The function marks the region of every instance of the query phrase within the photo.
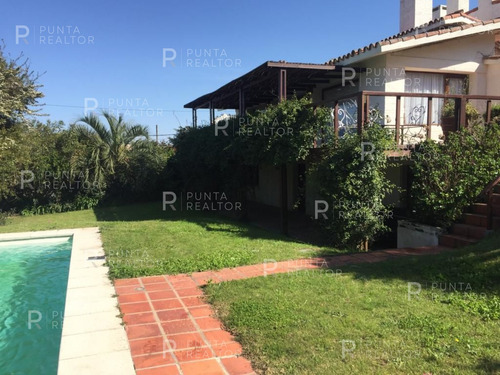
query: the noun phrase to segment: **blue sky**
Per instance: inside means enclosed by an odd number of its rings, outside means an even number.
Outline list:
[[[217,88],[268,60],[321,63],[357,48],[397,33],[399,26],[399,0],[319,1],[267,0],[238,1],[230,0],[162,0],[138,1],[124,0],[117,2],[89,0],[83,2],[25,0],[17,2],[1,2],[0,13],[6,16],[0,25],[0,38],[4,40],[6,52],[14,57],[22,53],[30,59],[32,70],[45,74],[38,80],[43,86],[45,108],[43,112],[51,119],[71,123],[83,115],[85,106],[111,109],[113,113],[121,112],[132,122],[148,125],[152,134],[157,123],[161,134],[172,134],[180,126],[191,125],[191,111],[182,107],[188,102]],[[199,111],[199,120],[208,119],[208,111]],[[470,7],[476,6],[478,2],[473,0]],[[445,3],[444,1],[435,1],[435,5]],[[211,66],[204,66],[206,60]],[[164,47],[166,60],[164,65]]]

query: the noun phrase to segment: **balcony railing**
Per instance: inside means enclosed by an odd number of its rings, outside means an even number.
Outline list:
[[[444,94],[362,91],[357,93],[337,98],[332,109],[332,117],[335,134],[339,136],[346,131],[356,131],[360,134],[365,125],[374,119],[375,115],[383,115],[378,120],[384,126],[393,130],[396,143],[400,146],[417,143],[424,139],[436,139],[441,136],[468,126],[468,121],[466,111],[467,103],[473,101],[477,106],[481,116],[488,124],[492,119],[492,105],[496,102],[500,103],[500,96],[468,95],[454,95]],[[443,106],[450,101],[455,104],[451,106],[454,112],[452,116],[443,120],[441,113]],[[408,109],[408,104],[412,101],[419,101],[421,105]],[[381,111],[376,111],[377,107]]]

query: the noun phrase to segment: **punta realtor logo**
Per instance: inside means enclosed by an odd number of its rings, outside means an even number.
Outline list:
[[[31,27],[27,25],[16,25],[15,32],[15,43],[18,44],[23,43],[27,45],[31,44],[40,45],[94,45],[94,35],[87,35],[81,32],[79,26],[65,25],[42,25],[34,27]]]
[[[177,50],[173,48],[163,48],[162,67],[166,68],[167,66],[189,68],[206,68],[210,69],[217,68],[239,68],[242,64],[242,60],[229,54],[227,50],[223,48],[190,48]]]

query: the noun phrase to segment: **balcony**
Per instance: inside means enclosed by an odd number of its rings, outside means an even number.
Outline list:
[[[346,132],[357,131],[359,135],[367,123],[376,121],[393,132],[395,141],[399,148],[404,148],[417,144],[426,139],[441,141],[451,132],[467,127],[472,122],[467,113],[467,108],[472,108],[476,114],[476,121],[491,122],[493,105],[500,102],[500,96],[434,94],[424,93],[404,93],[369,91],[363,91],[339,98],[333,103],[332,112],[332,120],[335,134],[340,137]]]

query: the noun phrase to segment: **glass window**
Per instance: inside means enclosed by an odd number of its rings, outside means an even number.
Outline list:
[[[413,73],[406,72],[406,92],[411,93],[421,93],[444,94],[445,82],[445,78],[443,74]],[[428,108],[427,98],[412,98],[406,97],[404,100],[405,104],[404,109],[404,119],[403,124],[408,125],[422,125],[427,124]],[[443,104],[443,99],[433,99],[432,104],[432,124],[440,124],[441,112]]]

